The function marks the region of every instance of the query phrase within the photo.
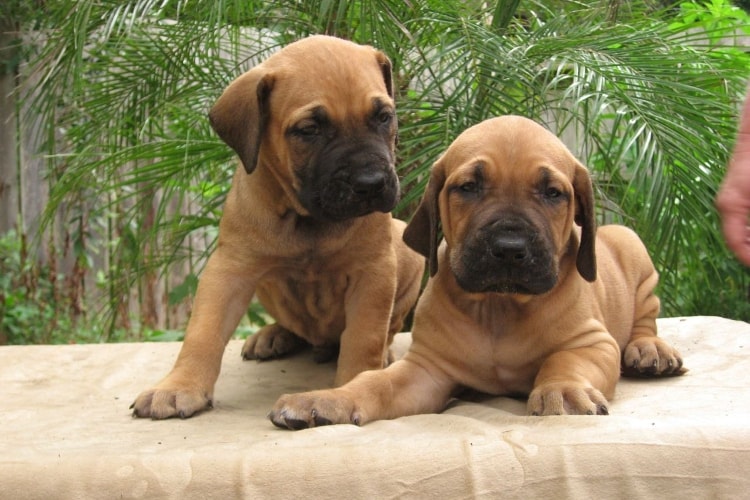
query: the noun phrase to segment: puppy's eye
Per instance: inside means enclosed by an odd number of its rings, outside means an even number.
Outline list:
[[[387,125],[388,124],[392,121],[393,117],[393,115],[392,111],[388,110],[382,110],[376,117],[377,122],[383,125]]]
[[[560,198],[562,195],[562,191],[554,187],[550,186],[545,189],[543,194],[546,199],[548,199],[552,200]]]
[[[294,129],[294,133],[299,136],[303,138],[311,138],[319,134],[320,128],[317,124],[313,123],[309,123],[302,126],[299,126]]]
[[[460,191],[466,193],[477,193],[479,190],[479,184],[475,182],[471,181],[463,183],[459,187]]]

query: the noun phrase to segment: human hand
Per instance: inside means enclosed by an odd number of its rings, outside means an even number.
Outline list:
[[[729,167],[716,199],[716,204],[722,220],[722,230],[727,244],[730,249],[743,264],[750,266],[750,228],[749,224],[750,208],[750,131],[742,129],[750,127],[743,125],[740,130]]]
[[[743,264],[750,266],[750,110],[750,86],[740,113],[738,133],[733,152],[723,181],[715,201],[722,221],[722,229],[726,243],[730,249]]]

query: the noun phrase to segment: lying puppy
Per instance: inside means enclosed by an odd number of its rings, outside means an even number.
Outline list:
[[[429,259],[431,279],[417,306],[411,346],[405,357],[383,370],[363,373],[341,388],[280,397],[269,416],[276,426],[294,429],[333,423],[363,424],[374,420],[441,411],[458,388],[469,388],[495,395],[529,394],[527,411],[532,415],[585,414],[606,415],[621,369],[648,376],[678,375],[683,372],[681,356],[655,334],[660,302],[653,292],[659,278],[642,243],[632,231],[620,226],[605,226],[596,231],[591,180],[586,170],[554,135],[533,121],[513,115],[485,121],[463,132],[434,165],[425,195],[404,236],[407,243]],[[440,225],[446,241],[439,245]]]
[[[220,137],[235,150],[240,159],[220,222],[218,246],[208,260],[199,284],[185,340],[173,370],[155,387],[140,394],[132,407],[134,416],[155,418],[188,417],[210,406],[225,346],[255,294],[278,323],[266,327],[248,339],[242,350],[246,359],[265,359],[286,354],[304,341],[324,351],[339,351],[335,384],[341,385],[363,371],[387,365],[390,340],[416,302],[424,269],[424,258],[407,247],[401,238],[405,225],[390,216],[399,195],[399,183],[393,163],[397,130],[390,60],[378,50],[331,37],[315,36],[291,44],[231,83],[210,111],[210,122]]]

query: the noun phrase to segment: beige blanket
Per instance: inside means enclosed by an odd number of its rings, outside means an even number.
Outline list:
[[[169,370],[180,347],[178,343],[0,347],[0,499],[91,498],[379,498],[667,498],[750,498],[750,324],[710,317],[659,319],[660,334],[678,346],[690,371],[683,377],[661,380],[621,380],[608,416],[526,417],[525,402],[501,397],[456,402],[442,414],[413,416],[359,427],[344,425],[294,432],[275,429],[265,416],[279,394],[328,386],[333,380],[333,365],[316,365],[308,354],[269,363],[242,362],[239,341],[230,341],[215,394],[215,408],[189,420],[154,421],[131,418],[128,407],[138,392],[155,382]],[[409,335],[401,334],[395,343],[402,352],[408,344]]]

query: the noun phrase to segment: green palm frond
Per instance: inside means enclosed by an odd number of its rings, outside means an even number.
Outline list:
[[[659,11],[644,2],[575,2],[411,0],[284,0],[279,2],[247,1],[125,1],[61,0],[49,3],[44,29],[40,32],[29,101],[32,111],[45,117],[51,188],[48,222],[65,207],[75,206],[89,213],[98,230],[130,245],[105,249],[116,264],[109,279],[120,288],[110,295],[117,300],[147,272],[169,273],[172,265],[186,259],[194,265],[209,250],[235,161],[233,153],[211,132],[205,113],[231,80],[285,43],[312,33],[328,33],[375,45],[392,58],[398,91],[399,165],[405,192],[396,214],[408,219],[423,189],[430,166],[462,129],[498,114],[520,114],[539,120],[570,142],[571,149],[594,173],[599,194],[601,221],[619,221],[634,227],[646,242],[663,276],[661,290],[666,314],[732,314],[722,308],[726,300],[702,299],[703,290],[721,288],[743,302],[749,281],[747,272],[733,262],[722,245],[713,200],[734,138],[738,100],[743,96],[750,63],[727,35],[747,27],[747,18],[726,6],[722,14],[679,10],[679,6]],[[206,243],[193,249],[187,241],[198,234]]]

